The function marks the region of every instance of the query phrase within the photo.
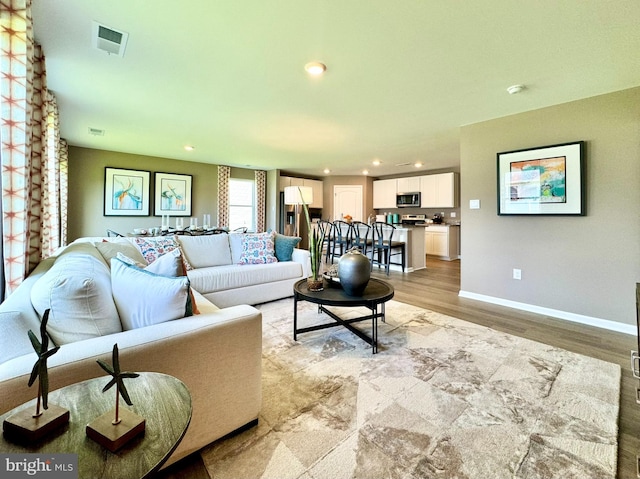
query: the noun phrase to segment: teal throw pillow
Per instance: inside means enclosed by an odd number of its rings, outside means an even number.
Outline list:
[[[275,255],[279,262],[284,261],[292,261],[292,254],[294,249],[302,239],[299,237],[291,237],[276,233],[275,238]]]

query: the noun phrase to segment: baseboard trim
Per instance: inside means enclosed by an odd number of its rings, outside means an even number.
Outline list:
[[[471,299],[535,313],[569,321],[635,336],[637,333],[637,329],[635,325],[628,325],[609,320],[572,313],[509,300],[501,298],[459,290],[459,297]]]

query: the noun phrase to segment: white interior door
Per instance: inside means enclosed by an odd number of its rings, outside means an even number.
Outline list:
[[[347,215],[350,215],[354,221],[363,221],[363,185],[335,185],[334,188],[333,215],[333,220],[337,220],[342,218]]]

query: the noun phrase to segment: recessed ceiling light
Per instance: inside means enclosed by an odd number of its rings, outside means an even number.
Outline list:
[[[522,91],[526,88],[525,85],[517,84],[519,85],[513,85],[507,88],[507,91],[508,93],[513,95],[514,94],[520,93]]]
[[[424,165],[420,162],[416,162],[415,164],[414,162],[414,166],[417,168],[419,168],[423,166]]]
[[[190,145],[185,145],[184,148],[186,151],[192,151],[196,148],[194,146]]]
[[[322,171],[326,174],[328,174],[332,171],[330,169],[326,168]]]
[[[323,74],[326,71],[327,67],[323,63],[317,62],[310,62],[305,65],[305,70],[310,74],[316,76]]]
[[[366,169],[365,168],[362,172],[363,175],[368,175],[369,173],[370,172]]]
[[[381,163],[382,162],[378,159],[374,159],[373,162],[372,162],[374,166],[379,166]]]

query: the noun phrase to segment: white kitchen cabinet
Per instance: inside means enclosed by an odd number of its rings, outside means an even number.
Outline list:
[[[379,180],[373,181],[373,209],[396,208],[397,183],[397,179],[388,179],[384,180]]]
[[[458,206],[457,202],[458,190],[458,174],[453,172],[448,173],[420,176],[421,208],[453,208]]]
[[[459,258],[459,250],[458,246],[459,230],[459,226],[430,226],[425,228],[425,248],[426,254],[436,256],[449,261],[454,260]]]
[[[323,182],[319,180],[315,180],[292,177],[284,176],[280,176],[279,183],[279,191],[283,192],[286,186],[310,186],[313,191],[313,200],[309,207],[312,208],[323,208]]]
[[[407,193],[415,193],[420,191],[421,185],[420,176],[412,177],[398,178],[396,186],[398,194]]]
[[[323,181],[317,180],[303,179],[303,186],[308,186],[312,187],[313,191],[313,201],[311,205],[312,208],[323,208]]]
[[[420,177],[421,187],[420,185],[421,199],[421,208],[433,207],[437,201],[437,188],[436,175],[428,175]]]

